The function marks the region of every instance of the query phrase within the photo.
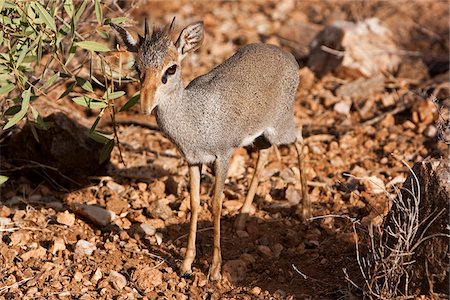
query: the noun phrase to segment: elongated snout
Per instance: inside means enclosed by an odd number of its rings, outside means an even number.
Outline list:
[[[140,99],[142,113],[146,115],[150,115],[155,107],[156,107],[155,95],[157,87],[157,82],[155,76],[146,76],[146,77],[141,86]]]

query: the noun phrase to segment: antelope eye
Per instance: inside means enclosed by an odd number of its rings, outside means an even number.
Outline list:
[[[175,74],[177,66],[178,65],[173,65],[166,70],[166,71],[168,75],[171,75]]]

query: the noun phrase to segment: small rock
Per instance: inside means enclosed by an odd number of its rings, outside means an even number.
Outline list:
[[[285,192],[285,196],[291,205],[296,205],[300,203],[301,197],[300,193],[299,192],[295,187],[294,185],[290,184],[286,190]]]
[[[7,226],[7,225],[11,225],[12,223],[12,222],[11,218],[1,217],[0,218],[0,227]]]
[[[273,256],[272,250],[267,246],[263,245],[259,245],[257,248],[258,251],[265,256],[270,258],[271,257]]]
[[[249,235],[246,231],[242,230],[237,230],[236,233],[239,238],[245,238],[249,237]]]
[[[10,246],[20,245],[18,246],[26,245],[30,239],[30,235],[29,232],[28,232],[20,230],[13,232],[10,236],[10,241],[11,239]]]
[[[69,209],[73,212],[82,216],[86,218],[95,224],[101,227],[104,227],[110,224],[111,222],[116,216],[114,212],[107,210],[101,207],[90,205],[75,203],[71,205]]]
[[[164,220],[168,219],[173,216],[173,212],[168,203],[167,199],[161,199],[159,200],[153,201],[148,208],[153,218],[159,218]]]
[[[82,280],[83,276],[83,275],[80,271],[76,271],[74,275],[74,279],[76,282],[80,282]]]
[[[136,284],[138,288],[144,291],[149,291],[153,290],[161,284],[163,283],[163,276],[162,272],[157,269],[148,266],[147,266],[136,269],[133,275],[133,280]]]
[[[91,282],[95,284],[101,279],[103,275],[100,269],[101,268],[97,268],[93,275],[92,276],[90,280]]]
[[[97,249],[95,245],[85,240],[79,240],[76,244],[75,249],[75,253],[79,255],[92,255],[93,251]]]
[[[5,218],[10,216],[12,212],[11,213],[11,209],[8,206],[2,205],[0,207],[0,217],[1,217]]]
[[[363,183],[367,192],[371,193],[376,194],[384,193],[386,191],[385,186],[385,185],[382,179],[376,176],[369,176],[371,177],[364,178]]]
[[[240,260],[245,262],[248,265],[255,263],[256,261],[255,257],[247,253],[242,254],[239,258]]]
[[[282,252],[284,248],[280,243],[276,243],[273,247],[273,252],[275,257],[278,258],[280,257],[281,253]]]
[[[127,210],[129,207],[129,205],[127,201],[121,199],[115,198],[108,200],[106,204],[107,209],[119,215],[120,214],[123,212],[127,211]]]
[[[253,287],[250,291],[250,293],[256,296],[258,296],[261,292],[261,288],[257,286]]]
[[[247,268],[246,263],[243,261],[238,259],[236,260],[230,260],[226,262],[223,266],[223,272],[224,278],[226,278],[229,282],[233,283],[237,283],[242,281],[246,278]]]
[[[125,286],[127,285],[127,281],[124,275],[121,274],[113,270],[110,272],[109,279],[115,289],[119,291],[122,291]]]
[[[342,100],[344,101],[340,101],[334,105],[334,111],[335,111],[340,114],[347,115],[350,113],[352,103],[350,102],[352,101]]]
[[[66,249],[65,242],[63,238],[56,238],[53,244],[50,249],[50,251],[54,256],[58,251],[62,251]]]
[[[146,191],[148,186],[147,183],[143,182],[139,182],[137,183],[139,191],[143,192]]]
[[[339,97],[346,97],[358,101],[369,98],[378,93],[382,92],[384,89],[384,78],[381,74],[368,79],[359,78],[351,82],[341,85],[336,91],[336,95]]]
[[[431,124],[428,124],[423,133],[426,137],[430,138],[434,138],[437,135],[438,131],[435,125]]]
[[[161,232],[157,232],[155,235],[156,240],[158,245],[161,245],[163,240],[163,234]]]
[[[224,201],[223,205],[229,212],[233,212],[237,211],[242,207],[243,203],[242,201],[236,200],[226,200],[228,201]]]
[[[31,258],[39,259],[44,257],[46,254],[46,249],[40,246],[36,249],[34,249],[29,251],[25,253],[20,256],[23,261],[26,261],[30,259]]]
[[[139,226],[145,234],[145,235],[150,236],[151,236],[155,235],[156,231],[156,228],[153,226],[149,224],[145,223],[141,224]]]
[[[75,215],[66,210],[67,211],[57,213],[56,218],[57,222],[60,224],[68,226],[73,226],[75,222]]]
[[[106,185],[110,190],[115,192],[119,194],[120,194],[125,191],[125,187],[113,181],[108,181]]]

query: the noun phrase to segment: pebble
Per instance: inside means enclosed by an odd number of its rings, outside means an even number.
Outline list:
[[[54,241],[54,242],[50,249],[50,251],[54,256],[58,251],[62,251],[66,249],[65,242],[63,238],[56,238]]]
[[[92,276],[90,280],[91,282],[95,284],[101,279],[103,275],[100,269],[101,268],[97,268],[93,275]]]
[[[60,224],[68,226],[73,226],[75,222],[75,215],[66,210],[67,211],[57,213],[56,217],[56,221]]]
[[[114,191],[119,194],[125,191],[125,187],[113,181],[108,181],[106,185],[111,191]]]
[[[149,291],[153,290],[161,284],[163,283],[163,273],[159,270],[152,267],[146,266],[142,267],[138,267],[134,273],[133,276],[133,282],[135,282],[138,288],[144,291]]]
[[[156,231],[156,228],[153,226],[149,224],[145,223],[141,224],[139,226],[145,234],[145,235],[150,236],[151,236],[155,235]]]
[[[11,218],[1,217],[0,218],[0,227],[3,226],[9,225],[13,223],[12,222]]]
[[[350,101],[340,101],[334,105],[334,111],[340,114],[347,115],[349,115],[351,108],[352,102]]]
[[[115,213],[98,206],[82,204],[75,203],[70,206],[71,211],[81,215],[88,219],[95,224],[101,227],[104,227],[110,224],[112,220],[116,217]]]
[[[237,260],[230,260],[225,262],[222,269],[222,273],[225,279],[232,283],[237,283],[243,281],[246,277],[247,270],[247,266],[245,262],[239,259],[235,259]]]
[[[263,245],[259,245],[257,248],[258,251],[265,256],[270,258],[271,257],[273,256],[272,250],[267,246]]]
[[[97,249],[95,245],[85,240],[79,240],[76,244],[75,249],[75,253],[79,255],[88,255],[88,256],[92,255],[93,251]]]
[[[125,286],[127,285],[127,281],[124,275],[121,274],[113,270],[110,271],[109,279],[115,289],[119,291],[122,291]]]

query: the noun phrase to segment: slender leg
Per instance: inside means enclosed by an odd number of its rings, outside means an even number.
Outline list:
[[[295,143],[295,147],[297,152],[299,168],[300,176],[300,181],[302,188],[302,211],[300,212],[303,220],[307,220],[307,219],[311,218],[312,214],[311,213],[311,205],[308,193],[306,175],[304,167],[304,161],[303,148],[304,144],[303,139],[302,137],[299,137]]]
[[[197,226],[198,214],[200,203],[200,191],[201,165],[189,165],[190,183],[190,192],[191,214],[191,219],[190,224],[188,241],[187,248],[184,260],[181,266],[181,270],[182,274],[188,275],[192,273],[191,267],[196,255],[196,238]]]
[[[248,218],[253,200],[256,192],[259,181],[260,175],[267,161],[269,154],[269,148],[265,149],[259,150],[259,154],[256,166],[245,201],[238,216],[237,217],[234,226],[235,230],[242,230],[245,226],[246,219]]]
[[[221,267],[222,259],[221,255],[220,238],[220,222],[222,206],[222,197],[225,180],[228,167],[228,160],[217,158],[215,165],[215,176],[216,178],[214,190],[213,204],[214,238],[214,246],[212,264],[210,270],[209,279],[213,281],[220,280],[221,278]]]

